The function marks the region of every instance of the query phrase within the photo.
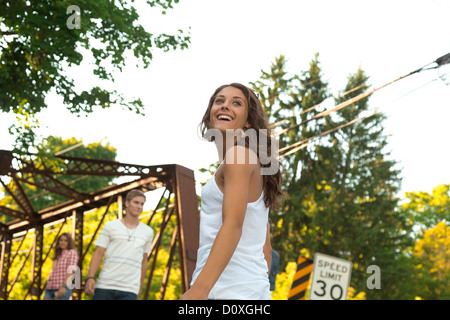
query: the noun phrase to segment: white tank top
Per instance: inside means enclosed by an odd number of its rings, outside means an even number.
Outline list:
[[[248,203],[244,219],[241,238],[231,259],[209,294],[208,299],[225,299],[242,300],[271,299],[267,263],[264,257],[263,248],[266,237],[269,208],[264,205],[264,191],[257,201]],[[216,236],[222,225],[222,214],[223,194],[215,182],[215,173],[203,188],[201,194],[200,232],[196,266],[193,275],[191,284],[193,284],[205,264]]]

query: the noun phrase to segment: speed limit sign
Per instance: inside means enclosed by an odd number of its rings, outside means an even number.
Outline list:
[[[314,257],[314,262],[313,275],[309,295],[309,300],[346,300],[351,277],[351,273],[352,265],[351,261],[342,259],[319,253],[316,253]]]

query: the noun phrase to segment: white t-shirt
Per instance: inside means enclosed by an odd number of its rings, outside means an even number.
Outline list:
[[[106,248],[105,256],[103,262],[103,266],[96,284],[96,288],[109,289],[131,292],[138,294],[140,285],[143,254],[150,252],[153,238],[153,230],[148,226],[140,221],[136,228],[132,229],[127,228],[120,219],[106,223],[99,235],[95,243],[96,246]]]
[[[208,299],[258,300],[271,300],[268,275],[268,268],[263,251],[266,237],[269,208],[265,206],[263,191],[258,200],[247,204],[245,216],[240,240],[231,259],[208,295]],[[222,225],[222,215],[223,195],[216,183],[214,174],[203,188],[201,196],[200,236],[197,257],[196,268],[193,274],[191,285],[193,284],[206,263],[217,234]]]

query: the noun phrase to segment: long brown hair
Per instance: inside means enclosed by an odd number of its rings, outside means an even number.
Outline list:
[[[210,129],[210,112],[216,97],[223,89],[230,86],[238,89],[243,93],[246,98],[248,106],[248,121],[253,129],[259,132],[262,128],[267,134],[267,150],[271,150],[272,138],[268,123],[268,118],[264,111],[258,96],[251,89],[244,85],[239,83],[233,83],[229,84],[223,85],[216,89],[209,101],[208,107],[199,126],[200,131],[202,136],[204,136],[207,130]],[[263,175],[263,187],[266,207],[269,207],[274,210],[278,210],[282,199],[285,195],[281,188],[282,183],[281,178],[281,174],[277,161],[277,170],[275,174]],[[256,152],[259,158],[263,156],[258,148]],[[246,147],[248,147],[248,137],[246,137]],[[262,168],[271,164],[261,164]],[[258,145],[260,145],[260,136],[258,135]]]
[[[67,249],[70,250],[75,248],[75,244],[73,239],[71,235],[68,233],[62,233],[58,238],[56,241],[55,253],[53,259],[54,260],[58,259],[61,255],[62,254],[62,250],[59,246],[59,242],[61,238],[61,237],[65,236],[68,240],[68,245]]]

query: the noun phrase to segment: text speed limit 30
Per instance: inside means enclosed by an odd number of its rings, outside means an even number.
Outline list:
[[[316,253],[314,257],[314,264],[313,275],[309,295],[309,300],[346,300],[348,289],[350,282],[352,265],[351,261],[349,261],[342,259],[319,253]]]

